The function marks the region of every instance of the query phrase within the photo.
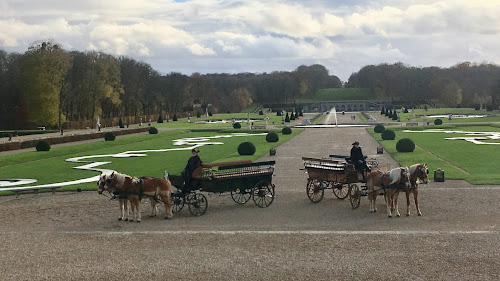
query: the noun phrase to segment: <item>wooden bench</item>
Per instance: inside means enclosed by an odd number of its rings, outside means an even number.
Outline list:
[[[20,193],[24,191],[34,191],[34,195],[38,195],[38,191],[41,190],[51,189],[52,193],[53,194],[54,194],[56,189],[60,188],[60,186],[52,186],[40,187],[42,186],[34,187],[27,186],[25,187],[18,187],[4,188],[0,188],[0,191],[8,191],[13,192],[16,194],[16,198],[18,198]]]
[[[253,125],[252,124],[251,129],[266,129],[266,125]]]
[[[406,125],[407,127],[412,126],[418,126],[418,123],[416,122],[407,122]]]

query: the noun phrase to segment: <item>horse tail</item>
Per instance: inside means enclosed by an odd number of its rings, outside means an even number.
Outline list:
[[[166,169],[164,172],[164,178],[167,180],[169,180],[168,176],[168,172]]]

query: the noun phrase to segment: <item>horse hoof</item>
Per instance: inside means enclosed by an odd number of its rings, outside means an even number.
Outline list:
[[[151,217],[151,218],[155,216],[153,215],[148,216]]]
[[[409,217],[411,215],[407,213],[406,216]]]
[[[420,213],[418,213],[418,216],[422,216],[422,214]]]
[[[396,217],[400,217],[400,214],[397,214]]]
[[[392,218],[392,215],[388,215],[388,218]]]
[[[123,219],[121,217],[117,219],[119,220],[119,221]]]
[[[138,223],[142,221],[140,220],[135,221],[138,222]]]
[[[123,219],[123,221],[128,221],[128,218],[124,218],[126,219]]]

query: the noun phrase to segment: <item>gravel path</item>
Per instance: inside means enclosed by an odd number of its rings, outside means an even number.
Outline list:
[[[143,219],[141,223],[117,221],[119,204],[93,192],[68,192],[64,193],[0,197],[0,237],[3,247],[0,262],[1,280],[285,280],[500,280],[500,186],[473,186],[463,181],[450,181],[421,185],[420,200],[423,217],[417,217],[413,208],[411,217],[386,218],[382,196],[378,201],[379,213],[368,213],[368,198],[362,198],[361,206],[354,211],[347,200],[337,200],[330,191],[319,204],[310,203],[305,194],[306,174],[299,170],[302,166],[301,157],[323,157],[332,154],[348,154],[353,141],[358,139],[365,154],[376,157],[379,162],[395,167],[397,163],[387,154],[376,155],[377,142],[362,128],[332,128],[328,129],[308,129],[278,148],[276,157],[266,156],[260,160],[277,160],[273,182],[276,186],[276,198],[272,205],[261,210],[251,201],[242,206],[234,204],[228,196],[208,195],[209,208],[203,217],[192,217],[186,209],[174,215],[174,220],[164,220],[162,210],[159,217],[148,218],[149,206],[142,202]],[[404,196],[400,196],[400,211],[404,214],[404,201]]]

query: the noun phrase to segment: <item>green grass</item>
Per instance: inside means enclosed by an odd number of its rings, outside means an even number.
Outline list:
[[[369,89],[365,88],[333,88],[329,89],[319,89],[315,96],[310,98],[304,99],[297,99],[296,102],[301,103],[313,102],[324,101],[330,101],[353,100],[371,100],[378,99],[373,95],[372,95]]]
[[[433,123],[436,118],[428,118],[428,116],[437,115],[461,114],[476,115],[493,115],[488,117],[476,118],[452,118],[451,122],[449,121],[447,117],[443,118],[439,118],[445,123],[453,123],[474,122],[500,122],[500,117],[498,112],[487,111],[483,110],[482,111],[476,110],[472,108],[432,108],[427,110],[426,114],[428,122]],[[424,110],[422,109],[414,109],[415,117],[415,121],[419,122],[423,122]],[[400,120],[403,122],[412,121],[412,112],[410,109],[409,112],[400,114]]]
[[[371,127],[369,131],[400,164],[404,166],[408,166],[417,163],[427,163],[431,172],[431,179],[433,171],[439,168],[445,170],[445,179],[462,179],[474,184],[500,184],[500,174],[495,164],[500,156],[500,151],[499,146],[493,145],[478,145],[462,140],[446,140],[445,138],[466,136],[465,134],[427,133],[412,133],[403,131],[410,128],[389,128],[396,132],[396,140],[391,141],[387,140],[381,140],[380,134],[374,133]],[[451,130],[456,130],[478,132],[500,132],[499,126],[470,126],[449,125],[447,126],[433,126],[432,129],[439,128],[445,128]],[[410,153],[400,153],[395,150],[397,140],[403,138],[409,138],[413,140],[417,146],[414,152]],[[411,128],[412,131],[419,131],[430,128],[421,128]],[[488,140],[488,142],[500,142],[499,140]]]
[[[72,157],[95,155],[103,155],[105,156],[89,159],[91,161],[110,161],[111,163],[98,167],[111,169],[134,176],[141,176],[145,175],[157,177],[162,177],[164,170],[168,170],[170,174],[177,174],[181,172],[190,156],[190,151],[148,152],[146,157],[120,158],[114,158],[104,155],[130,151],[160,149],[184,147],[191,146],[174,146],[172,140],[189,137],[203,137],[221,135],[225,135],[231,132],[249,132],[244,130],[200,130],[196,131],[184,130],[173,130],[171,131],[163,131],[156,135],[149,134],[117,137],[115,141],[110,142],[104,141],[53,148],[48,152],[28,152],[8,155],[0,157],[0,178],[6,179],[15,178],[21,178],[38,179],[37,185],[81,179],[96,176],[98,172],[73,169],[73,167],[84,165],[86,163],[73,163],[64,161]],[[291,135],[282,135],[280,130],[276,130],[280,137],[279,143],[267,143],[264,136],[237,137],[216,139],[211,141],[223,142],[225,145],[212,145],[200,147],[200,155],[205,163],[249,159],[254,160],[268,153],[270,148],[274,148],[290,139],[302,131],[294,128]],[[251,141],[258,148],[254,156],[240,156],[237,152],[237,146],[244,141]],[[92,190],[96,188],[95,182],[60,188],[63,190],[73,190],[80,188],[87,190]],[[248,133],[255,133],[260,131],[254,130]]]

